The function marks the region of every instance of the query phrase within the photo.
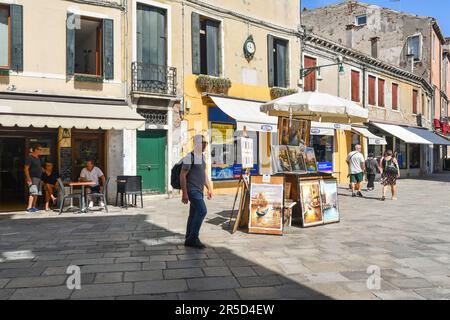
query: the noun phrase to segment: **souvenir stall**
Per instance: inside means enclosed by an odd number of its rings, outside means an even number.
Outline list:
[[[234,231],[239,227],[247,226],[250,233],[283,234],[284,227],[292,225],[292,219],[303,227],[308,227],[330,223],[339,222],[340,218],[338,204],[337,180],[328,172],[321,172],[317,165],[314,148],[309,147],[311,122],[329,122],[346,124],[367,122],[368,111],[354,102],[327,94],[315,92],[301,92],[271,101],[261,106],[261,111],[269,115],[278,117],[279,145],[271,145],[272,176],[248,176],[246,184],[241,195],[241,200],[235,225]]]

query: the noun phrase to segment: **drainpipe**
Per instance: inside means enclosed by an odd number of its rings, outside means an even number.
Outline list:
[[[365,66],[363,66],[362,69],[362,77],[363,81],[362,90],[362,102],[363,108],[365,108],[367,107],[366,104],[366,71],[367,70]]]

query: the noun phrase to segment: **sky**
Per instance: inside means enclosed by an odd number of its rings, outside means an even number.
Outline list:
[[[445,37],[450,37],[450,0],[362,0],[361,2],[373,4],[392,9],[422,16],[428,16],[436,18]],[[343,2],[340,0],[301,0],[302,8],[306,7],[311,9],[336,3]]]

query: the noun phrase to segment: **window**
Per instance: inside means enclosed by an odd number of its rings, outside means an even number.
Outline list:
[[[366,25],[367,23],[367,16],[365,15],[360,15],[362,16],[357,16],[356,19],[356,25],[359,26]]]
[[[378,79],[378,106],[381,107],[385,107],[385,80],[381,79]]]
[[[113,20],[107,19],[99,19],[82,16],[78,16],[73,13],[68,13],[66,27],[67,25],[66,35],[67,49],[66,60],[67,75],[79,74],[99,76],[108,79],[114,79],[114,57],[113,34]]]
[[[376,83],[376,78],[373,76],[368,75],[368,96],[369,94],[368,101],[369,105],[370,105],[374,106],[376,102],[376,98],[375,97],[376,91],[375,87]]]
[[[268,34],[268,60],[269,82],[269,87],[286,87],[289,85],[288,80],[288,42],[287,40],[279,39],[272,36]]]
[[[409,55],[413,55],[414,59],[414,61],[420,61],[421,59],[421,36],[419,35],[414,35],[416,36],[412,36],[407,39],[407,54]]]
[[[10,64],[9,57],[9,50],[10,52],[9,46],[10,40],[9,36],[10,32],[10,22],[9,7],[5,6],[0,6],[0,67],[8,68]]]
[[[398,88],[399,88],[398,84],[394,83],[392,83],[392,109],[394,110],[398,110]]]
[[[425,108],[426,101],[425,96],[426,95],[422,94],[422,99],[421,103],[422,111],[421,110],[422,115],[426,115],[425,114],[426,110],[425,112],[426,106]]]
[[[417,111],[418,95],[418,91],[414,89],[413,91],[412,100],[412,112],[413,114],[417,114],[418,110]]]
[[[418,144],[409,144],[409,168],[412,169],[416,169],[420,168],[420,145]]]
[[[192,15],[192,66],[194,74],[202,74],[219,77],[220,76],[221,70],[221,57],[220,26],[220,22],[201,16],[197,13],[193,12]]]
[[[311,134],[310,139],[310,146],[314,148],[316,159],[318,163],[318,167],[320,171],[327,172],[333,172],[333,160],[334,140],[334,136],[324,135],[315,135]]]
[[[406,143],[398,138],[395,138],[396,151],[396,155],[400,170],[401,169],[406,169],[407,167],[407,147]]]
[[[353,70],[351,72],[351,100],[356,102],[360,102],[360,72]]]
[[[315,71],[309,73],[304,79],[304,91],[316,91],[316,71],[314,70]],[[317,59],[308,56],[304,56],[304,68],[308,68],[317,66]]]

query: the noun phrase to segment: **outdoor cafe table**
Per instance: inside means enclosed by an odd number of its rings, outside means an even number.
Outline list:
[[[81,195],[82,193],[81,200],[81,205],[80,212],[84,213],[88,211],[87,207],[85,205],[85,187],[88,186],[93,186],[97,184],[93,181],[75,181],[73,182],[69,182],[66,184],[70,186],[70,193],[73,193],[73,188],[76,187],[81,187]],[[73,203],[71,198],[71,204],[69,208],[74,208]]]

